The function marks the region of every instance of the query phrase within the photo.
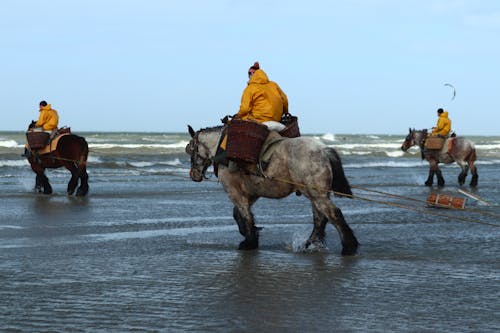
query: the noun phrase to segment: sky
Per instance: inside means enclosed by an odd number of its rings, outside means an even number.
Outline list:
[[[299,117],[300,132],[312,134],[406,134],[410,127],[419,129],[435,127],[438,107],[448,110],[456,133],[466,135],[500,135],[500,42],[500,2],[496,0],[352,0],[348,1],[316,0],[301,1],[259,0],[248,1],[234,0],[1,0],[0,5],[0,59],[1,67],[0,94],[2,109],[0,130],[23,131],[32,119],[37,119],[39,102],[46,99],[60,115],[59,126],[69,126],[75,131],[186,132],[188,123],[196,129],[218,125],[223,116],[237,114],[242,93],[247,83],[247,69],[257,60],[271,80],[277,82],[288,96],[290,113]],[[457,96],[452,100],[453,89],[445,83],[453,84]]]

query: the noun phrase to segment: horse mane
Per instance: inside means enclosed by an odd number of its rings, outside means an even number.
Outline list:
[[[220,130],[225,126],[221,125],[218,125],[220,126],[215,126],[203,128],[198,131],[199,132],[215,132]]]

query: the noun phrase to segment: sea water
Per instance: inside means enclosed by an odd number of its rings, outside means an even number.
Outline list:
[[[475,142],[478,158],[479,186],[475,189],[457,186],[459,167],[454,165],[441,166],[447,185],[442,189],[423,186],[429,167],[415,147],[405,154],[400,148],[405,135],[347,135],[328,133],[309,135],[338,150],[356,199],[333,198],[361,243],[357,256],[342,257],[338,235],[331,225],[327,226],[326,246],[303,252],[303,245],[312,229],[312,210],[306,198],[293,195],[280,200],[260,199],[253,208],[257,225],[261,227],[260,248],[254,251],[237,251],[237,245],[242,239],[232,218],[232,206],[210,168],[206,180],[198,184],[189,179],[189,157],[183,152],[190,135],[182,133],[78,133],[87,139],[90,151],[88,165],[90,191],[86,198],[69,197],[65,192],[70,173],[62,168],[46,171],[55,192],[48,196],[33,192],[35,176],[23,156],[25,139],[23,132],[0,132],[0,332],[120,332],[131,331],[164,332],[379,332],[498,332],[500,328],[500,186],[500,137],[467,137]],[[462,197],[459,188],[482,198],[482,202],[467,197],[465,211],[430,208],[424,202],[431,191]]]

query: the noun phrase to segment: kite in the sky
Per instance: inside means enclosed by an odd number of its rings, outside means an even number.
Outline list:
[[[454,99],[456,95],[456,91],[455,87],[451,84],[449,83],[445,83],[444,86],[448,86],[452,88],[453,90],[453,95],[451,99],[451,100],[455,100]]]

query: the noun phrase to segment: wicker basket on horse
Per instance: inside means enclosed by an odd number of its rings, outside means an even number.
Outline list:
[[[269,133],[269,129],[266,126],[256,122],[233,119],[229,124],[227,131],[227,138],[226,155],[228,159],[232,160],[241,161],[253,164],[257,162],[262,146]]]
[[[31,149],[40,149],[44,147],[48,144],[50,136],[50,134],[46,132],[40,131],[28,131],[27,133],[26,131],[26,136],[28,144]]]
[[[445,139],[441,137],[437,136],[428,136],[424,144],[424,147],[427,149],[433,149],[438,150],[442,149],[443,145],[444,145]]]
[[[287,113],[285,115],[284,113],[280,122],[287,127],[278,133],[280,134],[280,135],[284,137],[292,138],[296,137],[300,137],[300,132],[298,124],[298,117],[290,115],[291,114]]]

